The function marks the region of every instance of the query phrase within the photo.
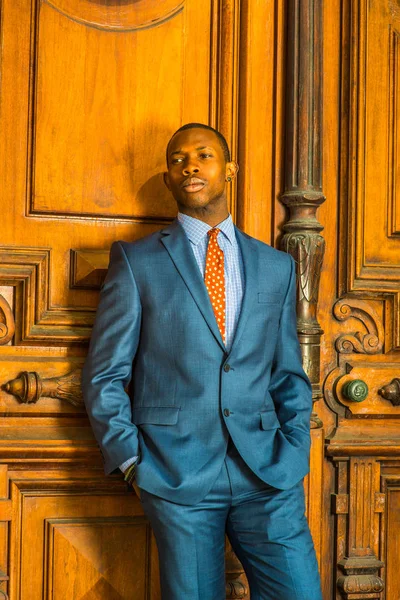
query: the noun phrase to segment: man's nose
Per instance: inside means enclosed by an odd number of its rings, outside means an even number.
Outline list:
[[[183,174],[186,176],[197,173],[199,172],[199,168],[196,162],[192,161],[188,161],[184,166],[183,170]]]

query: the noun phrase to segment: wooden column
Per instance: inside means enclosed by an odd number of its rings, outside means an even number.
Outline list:
[[[303,366],[311,382],[313,402],[318,401],[322,396],[320,381],[320,338],[323,333],[317,319],[317,310],[320,276],[325,246],[324,238],[319,234],[323,228],[316,216],[317,209],[325,200],[322,190],[322,14],[323,0],[288,0],[288,17],[286,71],[286,116],[285,157],[285,188],[281,200],[289,209],[289,218],[283,227],[282,249],[291,254],[296,262],[297,270],[297,329],[302,352]],[[312,471],[305,482],[307,516],[319,564],[321,563],[322,481],[322,463],[324,440],[321,420],[313,410],[311,418],[312,442],[310,466]]]
[[[323,228],[316,218],[316,211],[325,200],[322,189],[322,0],[288,0],[287,70],[286,103],[285,190],[280,200],[289,208],[289,219],[283,228],[282,248],[293,256],[297,265],[298,287],[297,312],[298,316],[298,331],[302,352],[304,368],[311,381],[314,402],[322,397],[320,382],[320,340],[322,333],[317,317],[318,290],[325,243],[320,233]],[[323,427],[320,420],[314,412],[311,419],[311,428]]]

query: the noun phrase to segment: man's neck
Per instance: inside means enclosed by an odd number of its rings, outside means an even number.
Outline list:
[[[179,210],[180,213],[191,217],[199,220],[205,223],[211,227],[214,227],[226,219],[229,215],[229,211],[221,211],[213,213],[208,212],[201,208],[200,209],[184,210]]]
[[[191,217],[189,218],[195,219],[202,222],[206,224],[210,227],[213,228],[219,225],[223,222],[229,217],[230,217],[230,213],[229,212],[226,216],[219,219],[214,222],[214,221],[210,222],[206,221],[203,219],[199,219],[195,216],[191,215],[193,214],[184,213],[180,210],[178,213],[178,218],[183,219],[181,218],[187,217]]]

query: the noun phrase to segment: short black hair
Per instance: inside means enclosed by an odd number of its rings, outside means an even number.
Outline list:
[[[212,127],[208,125],[200,123],[193,122],[184,125],[174,132],[169,141],[167,145],[166,154],[167,165],[168,163],[168,151],[170,143],[174,136],[180,132],[185,130],[199,128],[213,131],[216,135],[222,148],[224,157],[226,162],[230,162],[230,151],[227,142],[225,138],[219,131]]]

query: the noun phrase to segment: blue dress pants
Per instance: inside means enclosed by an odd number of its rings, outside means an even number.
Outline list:
[[[176,504],[141,490],[141,502],[155,534],[159,553],[162,600],[225,600],[225,586],[224,551],[226,532],[235,552],[242,564],[249,582],[251,600],[322,600],[317,563],[313,544],[304,512],[304,494],[302,481],[289,490],[282,491],[265,484],[247,466],[231,442],[221,472],[210,492],[199,504],[189,506]]]

